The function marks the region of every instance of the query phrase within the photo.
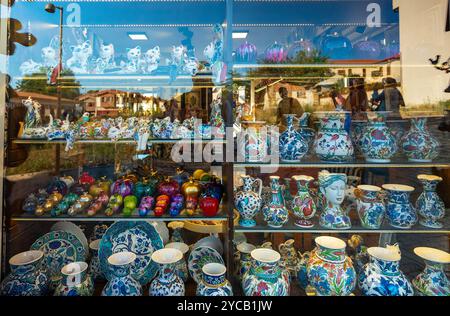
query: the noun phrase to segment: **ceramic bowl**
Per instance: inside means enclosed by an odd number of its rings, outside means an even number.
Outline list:
[[[223,245],[220,239],[214,236],[209,236],[201,239],[196,242],[192,248],[192,250],[193,250],[199,247],[208,247],[212,248],[217,251],[220,255],[223,255]]]

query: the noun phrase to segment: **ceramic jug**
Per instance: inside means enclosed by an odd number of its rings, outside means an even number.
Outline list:
[[[450,254],[444,251],[432,248],[423,247],[419,247],[414,249],[415,254],[423,259],[425,263],[425,269],[411,281],[417,295],[424,296],[450,296],[450,283],[445,272],[444,266],[450,263]]]
[[[307,141],[303,138],[301,134],[295,130],[294,125],[295,114],[285,114],[287,125],[287,129],[280,135],[279,140],[279,147],[280,157],[282,162],[300,162],[303,157],[307,154],[308,150],[308,145]]]
[[[253,245],[246,242],[242,242],[244,243],[241,243],[236,246],[238,253],[239,256],[238,261],[238,273],[237,273],[240,279],[241,279],[250,268],[252,264],[252,261],[251,252],[257,248]]]
[[[445,217],[445,204],[436,191],[437,185],[443,180],[441,177],[432,175],[418,175],[417,178],[422,183],[423,187],[423,191],[420,195],[416,202],[416,207],[418,214],[423,218],[418,222],[423,226],[438,229],[443,227],[443,224],[438,221]]]
[[[311,115],[310,113],[306,112],[305,112],[299,120],[299,127],[298,131],[303,138],[304,139],[305,139],[308,145],[308,148],[311,148],[313,145],[315,137],[315,133],[316,134],[314,129],[309,127],[309,119]]]
[[[362,226],[369,229],[379,229],[383,222],[385,214],[385,207],[382,199],[380,195],[382,190],[380,187],[368,185],[359,185],[354,192],[357,199],[357,212],[361,222]]]
[[[89,269],[88,272],[94,281],[104,279],[104,276],[100,265],[99,256],[98,251],[99,253],[99,246],[101,239],[98,239],[91,242],[90,242],[89,246],[91,257],[89,265]]]
[[[392,184],[387,184],[383,185],[383,189],[387,191],[387,200],[386,213],[389,224],[393,227],[403,229],[409,229],[414,226],[417,222],[418,218],[415,209],[410,201],[410,195],[414,190],[414,188],[409,186],[404,185]]]
[[[412,118],[411,121],[411,127],[408,133],[401,139],[403,151],[410,161],[415,162],[430,162],[439,156],[439,148],[440,144],[436,138],[432,136],[428,130],[427,125],[427,118]]]
[[[119,252],[112,255],[108,258],[108,262],[111,267],[112,275],[111,279],[108,282],[103,289],[102,296],[142,296],[142,289],[140,283],[134,279],[131,275],[131,266],[136,259],[136,255],[131,252]]]
[[[282,196],[281,191],[281,186],[279,182],[280,177],[276,176],[271,176],[270,179],[272,194],[271,200],[268,205],[264,206],[262,210],[264,217],[264,219],[270,227],[277,228],[281,227],[288,222],[289,213],[284,204],[281,197]]]
[[[250,121],[242,122],[242,129],[237,138],[238,142],[238,156],[242,156],[245,162],[261,162],[265,160],[267,156],[268,150],[268,145],[267,136],[263,128],[266,122]]]
[[[225,277],[226,272],[226,268],[223,264],[217,263],[207,263],[202,268],[202,280],[198,283],[196,293],[197,296],[233,296],[232,288],[230,283]]]
[[[188,251],[189,251],[189,247],[187,244],[180,242],[172,242],[165,245],[165,248],[170,248],[177,249],[181,251],[183,255],[182,259],[181,259],[176,263],[175,267],[175,271],[178,276],[185,282],[188,280],[189,274],[186,260]]]
[[[366,296],[411,296],[414,294],[413,289],[410,283],[403,273],[399,270],[401,255],[398,245],[382,247],[372,247],[367,249],[370,259],[369,263],[365,265],[359,276],[358,283],[362,293]]]
[[[184,257],[180,250],[171,248],[163,248],[152,253],[151,259],[159,265],[159,275],[150,283],[149,294],[151,296],[184,296],[185,292],[185,287],[182,280],[175,271],[176,264]]]
[[[64,266],[61,270],[62,278],[60,283],[55,290],[54,296],[92,296],[94,292],[94,284],[91,277],[88,273],[88,264],[84,262],[74,262]]]
[[[298,271],[299,267],[299,262],[300,260],[296,250],[294,246],[294,242],[296,242],[292,239],[289,239],[283,243],[279,244],[278,249],[280,253],[281,257],[281,261],[282,260],[284,264],[283,265],[288,271],[290,275],[290,280],[294,280],[297,276]]]
[[[239,213],[240,214],[239,225],[243,227],[253,227],[257,224],[254,218],[260,210],[262,205],[261,193],[262,193],[262,179],[255,179],[249,176],[244,175],[242,176],[243,184],[243,189],[235,194],[234,200],[235,206]],[[256,181],[259,185],[259,189],[256,193],[253,189],[253,186]]]
[[[314,225],[311,220],[314,216],[316,212],[316,204],[313,198],[310,193],[309,188],[310,183],[315,179],[313,177],[305,176],[293,176],[292,179],[296,182],[298,191],[293,200],[292,205],[292,211],[294,215],[298,218],[295,222],[295,226],[296,225],[303,228],[312,228]]]

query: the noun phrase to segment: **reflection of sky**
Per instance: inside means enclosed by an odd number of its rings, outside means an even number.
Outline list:
[[[192,42],[198,59],[203,60],[203,50],[213,38],[211,27],[214,23],[223,23],[226,19],[225,1],[187,1],[159,2],[155,1],[125,2],[75,2],[81,6],[81,28],[64,27],[64,48],[65,60],[70,56],[69,45],[75,45],[84,40],[81,30],[86,27],[88,31],[88,38],[114,44],[117,58],[125,58],[126,49],[140,45],[144,51],[157,45],[161,48],[161,60],[163,65],[169,56],[172,45],[180,45],[184,37],[178,30],[178,25],[190,25],[189,29],[193,32]],[[398,41],[398,13],[393,13],[391,0],[383,0],[341,1],[235,1],[233,5],[233,19],[234,29],[250,31],[247,40],[255,44],[260,52],[275,41],[285,44],[291,43],[294,31],[312,39],[328,32],[339,31],[353,42],[363,40],[367,37],[380,42],[385,39]],[[21,21],[24,31],[29,31],[37,37],[37,44],[29,48],[18,45],[16,54],[9,59],[9,73],[13,76],[20,76],[19,67],[22,62],[29,59],[39,62],[42,48],[48,46],[52,38],[58,34],[58,14],[50,14],[44,11],[45,1],[26,2],[18,1],[11,10],[11,17]],[[354,25],[336,26],[332,24],[365,24],[368,13],[366,9],[367,5],[374,2],[379,3],[382,8],[381,16],[383,25],[382,29],[367,29],[357,33]],[[149,41],[132,41],[126,33],[134,31],[146,31]],[[233,40],[234,49],[246,40]],[[66,8],[71,2],[54,2]],[[314,24],[307,27],[299,27],[294,24]],[[255,27],[255,24],[270,24],[269,26]],[[379,57],[387,57],[385,53]]]

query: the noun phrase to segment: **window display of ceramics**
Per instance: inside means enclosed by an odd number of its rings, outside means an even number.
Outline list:
[[[445,217],[446,210],[445,209],[445,205],[443,201],[436,191],[438,184],[444,180],[440,176],[427,175],[418,175],[417,178],[423,185],[423,191],[418,198],[415,205],[418,213],[422,218],[419,222],[419,224],[425,227],[433,228],[438,229],[443,227],[443,224],[438,221]]]
[[[395,184],[386,184],[381,187],[387,191],[387,198],[386,213],[389,224],[393,227],[403,229],[409,229],[417,223],[418,219],[417,215],[416,210],[410,201],[410,195],[415,189],[410,186]]]
[[[62,278],[61,269],[66,265],[72,262],[84,262],[86,259],[88,254],[81,241],[72,233],[65,231],[52,231],[39,238],[31,245],[30,250],[41,250],[44,254],[43,263],[47,270],[50,278],[52,288],[56,287]]]
[[[202,280],[198,283],[196,293],[197,296],[232,296],[233,294],[231,285],[225,276],[226,272],[226,268],[223,264],[215,263],[208,263],[202,267]]]
[[[136,255],[131,252],[125,251],[116,253],[108,257],[107,261],[109,266],[108,271],[110,271],[110,276],[109,280],[102,291],[102,296],[142,296],[142,288],[140,283],[132,277],[132,265],[136,259]]]
[[[44,252],[37,250],[32,250],[20,253],[10,258],[9,263],[12,272],[3,279],[0,285],[0,294],[3,296],[44,296],[49,292],[50,280],[47,274],[47,271],[43,269]]]
[[[177,263],[183,259],[183,254],[180,250],[172,248],[163,248],[152,253],[152,260],[159,265],[159,272],[155,278],[151,283],[149,289],[149,296],[185,296],[185,286],[183,281],[176,272]]]
[[[188,269],[191,276],[194,281],[198,283],[201,281],[202,275],[202,270],[203,266],[209,263],[217,263],[224,264],[224,261],[222,257],[215,249],[208,247],[204,246],[200,246],[192,250],[189,256],[188,261]]]
[[[437,249],[425,247],[418,247],[413,250],[415,254],[424,260],[425,264],[424,270],[412,280],[412,284],[415,290],[416,295],[425,296],[450,296],[450,282],[446,275],[444,267],[450,263],[450,253]]]
[[[92,296],[94,291],[94,284],[91,275],[88,274],[88,264],[84,262],[74,262],[64,266],[61,270],[62,278],[54,293],[55,296]]]
[[[112,254],[125,251],[134,253],[136,258],[130,263],[131,276],[142,285],[147,284],[156,274],[157,270],[157,266],[151,259],[152,252],[163,248],[163,243],[161,238],[154,226],[147,222],[122,221],[116,222],[110,226],[102,238],[100,243],[99,256],[101,268],[103,273],[108,280],[112,279],[113,267],[109,264],[108,259]]]
[[[372,247],[367,250],[370,258],[370,262],[364,266],[363,270],[359,276],[359,286],[364,296],[412,296],[414,293],[411,284],[400,269],[400,263],[401,255],[398,245],[388,246],[386,248],[378,247]]]

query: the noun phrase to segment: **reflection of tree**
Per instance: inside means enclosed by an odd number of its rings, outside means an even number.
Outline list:
[[[28,92],[33,92],[56,96],[57,94],[57,86],[48,84],[47,77],[45,73],[35,73],[18,82],[17,87],[18,90]],[[64,80],[63,85],[71,88],[63,88],[61,92],[63,98],[74,99],[80,95],[80,83],[73,78],[74,74],[71,70],[63,70],[61,74],[62,77],[67,77]]]

